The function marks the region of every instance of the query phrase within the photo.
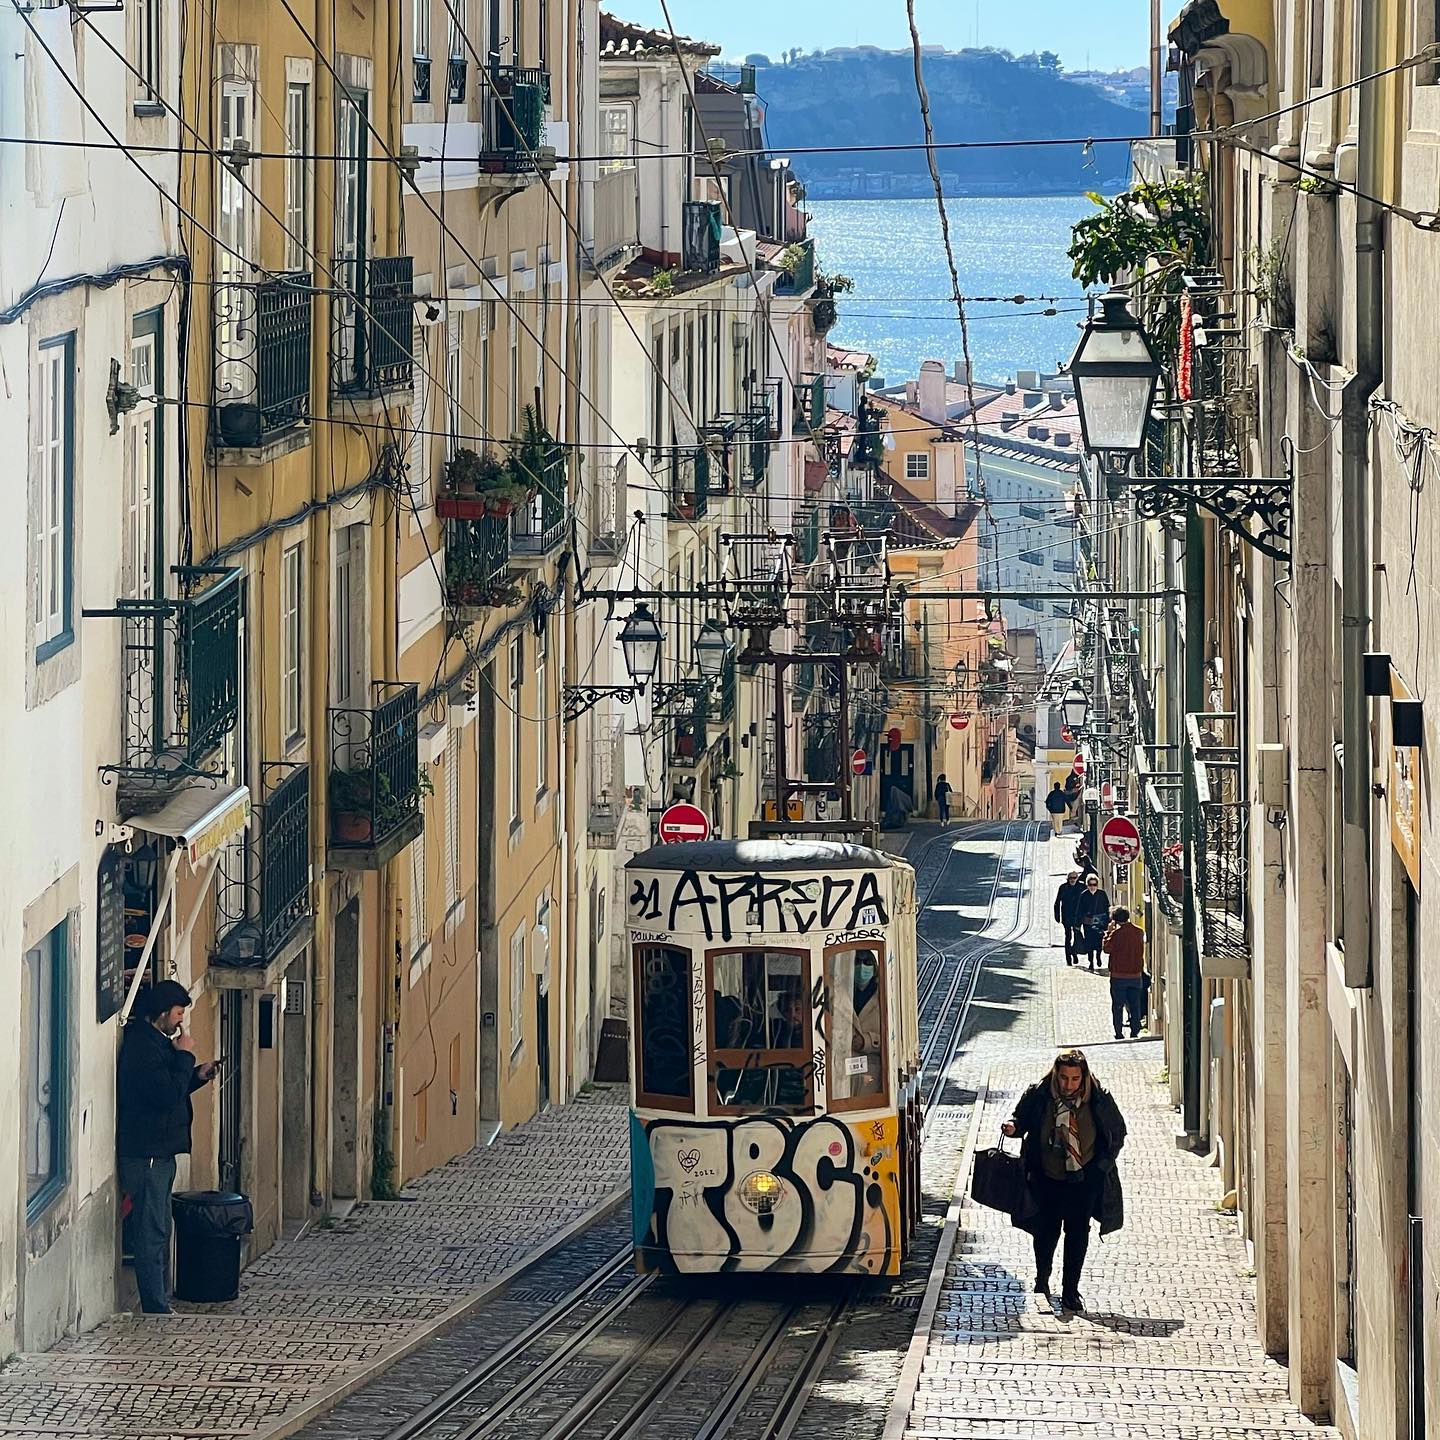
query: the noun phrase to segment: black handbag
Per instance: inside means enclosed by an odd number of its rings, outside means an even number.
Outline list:
[[[1021,1158],[1005,1150],[1002,1137],[1000,1145],[993,1148],[977,1151],[974,1160],[970,1189],[971,1197],[977,1204],[1014,1216],[1024,1209],[1027,1191]]]

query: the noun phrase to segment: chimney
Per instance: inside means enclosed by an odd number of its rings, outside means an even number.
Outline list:
[[[956,360],[953,365],[953,378],[956,383],[964,385],[969,383],[970,373],[970,366],[964,360]]]
[[[1037,390],[1041,388],[1039,370],[1019,370],[1016,374],[1017,385],[1026,390]]]
[[[1067,397],[1060,393],[1056,393],[1052,392],[1050,396],[1050,408],[1053,410],[1059,410],[1064,408],[1068,402]]]
[[[916,381],[905,381],[905,404],[912,407],[917,403],[918,385]]]
[[[1023,398],[1024,404],[1027,409],[1040,405],[1044,398],[1043,393],[1037,390],[1031,389],[1027,389],[1024,393]]]
[[[1046,442],[1050,440],[1051,436],[1051,432],[1048,426],[1040,425],[1036,425],[1031,427],[1036,439],[1042,442]]]
[[[1072,436],[1067,432],[1057,431],[1053,437],[1055,445],[1062,448],[1068,448],[1072,442]]]
[[[932,424],[945,424],[948,418],[946,380],[943,364],[936,360],[928,360],[922,363],[918,385],[919,409],[921,417]]]
[[[1010,381],[1005,384],[1005,394],[1013,396],[1017,391],[1016,382]]]
[[[1007,409],[1002,412],[1002,425],[1007,426],[1017,425],[1021,418],[1021,413],[1019,410]]]

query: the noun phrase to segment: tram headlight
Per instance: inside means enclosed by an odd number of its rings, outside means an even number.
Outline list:
[[[741,1183],[740,1194],[743,1201],[757,1214],[764,1215],[773,1213],[785,1194],[785,1184],[779,1177],[768,1171],[758,1171],[750,1174]]]

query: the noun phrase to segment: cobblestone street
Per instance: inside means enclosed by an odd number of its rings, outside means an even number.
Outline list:
[[[18,1356],[0,1373],[0,1435],[7,1437],[124,1437],[128,1440],[221,1440],[289,1434],[319,1402],[327,1404],[414,1347],[465,1308],[481,1290],[625,1187],[628,1161],[623,1088],[595,1089],[408,1185],[401,1201],[361,1204],[333,1228],[317,1227],[268,1253],[245,1272],[238,1301],[217,1307],[178,1307],[174,1316],[119,1316],[47,1353]]]
[[[976,1145],[992,1146],[1021,1091],[1043,1074],[1059,1045],[1083,1045],[1097,1078],[1114,1093],[1130,1128],[1120,1165],[1125,1188],[1125,1228],[1102,1243],[1093,1235],[1081,1290],[1089,1309],[1073,1317],[1031,1290],[1034,1268],[1030,1238],[999,1213],[965,1201],[927,1340],[918,1331],[908,1365],[915,1398],[902,1434],[910,1440],[1039,1440],[1093,1434],[1124,1440],[1252,1440],[1292,1437],[1333,1440],[1338,1431],[1308,1422],[1289,1401],[1285,1368],[1264,1354],[1256,1338],[1254,1286],[1233,1217],[1218,1212],[1218,1174],[1203,1158],[1178,1150],[1159,1040],[1113,1041],[1106,977],[1065,966],[1050,916],[1050,899],[1069,862],[1073,836],[1037,846],[1034,917],[1026,942],[992,957],[978,991],[963,1073],[964,1083],[989,1088]],[[892,1415],[891,1436],[901,1435],[900,1417]]]

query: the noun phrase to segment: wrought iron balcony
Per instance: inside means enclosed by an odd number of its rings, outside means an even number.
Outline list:
[[[783,269],[775,284],[775,294],[805,296],[815,284],[816,274],[814,240],[808,238],[789,247],[782,258]]]
[[[1185,889],[1185,859],[1182,828],[1183,774],[1174,767],[1176,748],[1142,743],[1135,747],[1133,759],[1137,797],[1137,826],[1140,831],[1143,857],[1155,902],[1172,924],[1182,921]]]
[[[418,738],[418,692],[415,683],[378,682],[373,686],[374,704],[370,709],[331,708],[329,712],[329,864],[335,868],[377,870],[416,838],[424,825],[420,800],[422,785]]]
[[[532,500],[518,508],[512,516],[511,556],[514,561],[541,559],[553,552],[564,541],[566,525],[566,483],[568,450],[538,430],[533,438],[516,446],[510,462],[537,488]]]
[[[313,285],[309,272],[293,272],[255,284],[220,284],[213,289],[214,353],[213,438],[217,447],[254,448],[309,421],[313,332]]]
[[[628,531],[626,511],[627,479],[627,457],[622,453],[616,462],[598,462],[594,467],[588,485],[584,485],[588,535],[588,552],[592,565],[607,565],[623,559]]]
[[[1201,934],[1202,959],[1221,966],[1247,964],[1251,953],[1249,898],[1248,798],[1245,793],[1236,715],[1229,712],[1203,712],[1186,716],[1189,763],[1193,767],[1197,807],[1194,847],[1194,892]]]
[[[217,895],[218,925],[212,964],[250,971],[253,985],[261,983],[268,968],[280,965],[305,941],[313,914],[310,895],[309,825],[310,766],[277,762],[264,766],[263,799],[256,807],[248,834],[220,854]]]
[[[548,72],[533,67],[493,66],[487,93],[487,139],[479,156],[482,169],[520,174],[534,172],[537,153],[543,142],[545,108],[550,98],[550,80]]]
[[[511,520],[490,516],[475,519],[447,521],[445,529],[446,557],[446,602],[461,621],[481,619],[488,608],[506,606],[518,598],[518,588],[510,569],[511,545]]]
[[[669,496],[669,515],[672,520],[693,521],[704,517],[707,512],[710,489],[710,457],[703,446],[675,446],[655,450],[650,467],[657,481],[664,486]]]
[[[794,434],[806,434],[823,429],[825,424],[827,400],[826,377],[822,374],[807,378],[795,388]]]
[[[468,63],[464,55],[451,55],[448,60],[448,73],[447,96],[449,103],[457,104],[465,102],[467,91]]]
[[[727,726],[734,716],[736,699],[737,663],[733,654],[724,659],[721,675],[711,682],[703,702],[705,719],[717,727]]]
[[[432,63],[430,57],[417,55],[412,57],[412,99],[414,104],[429,104],[431,100],[431,81]]]
[[[721,261],[721,240],[723,232],[723,221],[720,203],[712,201],[688,201],[683,204],[682,219],[682,270],[692,274],[713,274],[719,271]]]
[[[709,739],[706,720],[702,708],[697,708],[676,721],[672,735],[671,752],[671,763],[678,766],[691,767],[698,765],[704,759],[709,747]]]
[[[84,612],[89,617],[118,618],[122,623],[122,726],[120,762],[101,769],[117,786],[117,805],[123,817],[145,812],[163,802],[182,781],[201,775],[219,776],[225,770],[216,753],[236,725],[239,713],[240,638],[244,608],[243,578],[239,569],[219,567],[176,567],[179,597],[162,599],[122,599],[110,610]]]
[[[335,268],[337,294],[332,303],[332,384],[337,393],[373,395],[412,386],[414,310],[413,259],[410,255],[337,261]]]

